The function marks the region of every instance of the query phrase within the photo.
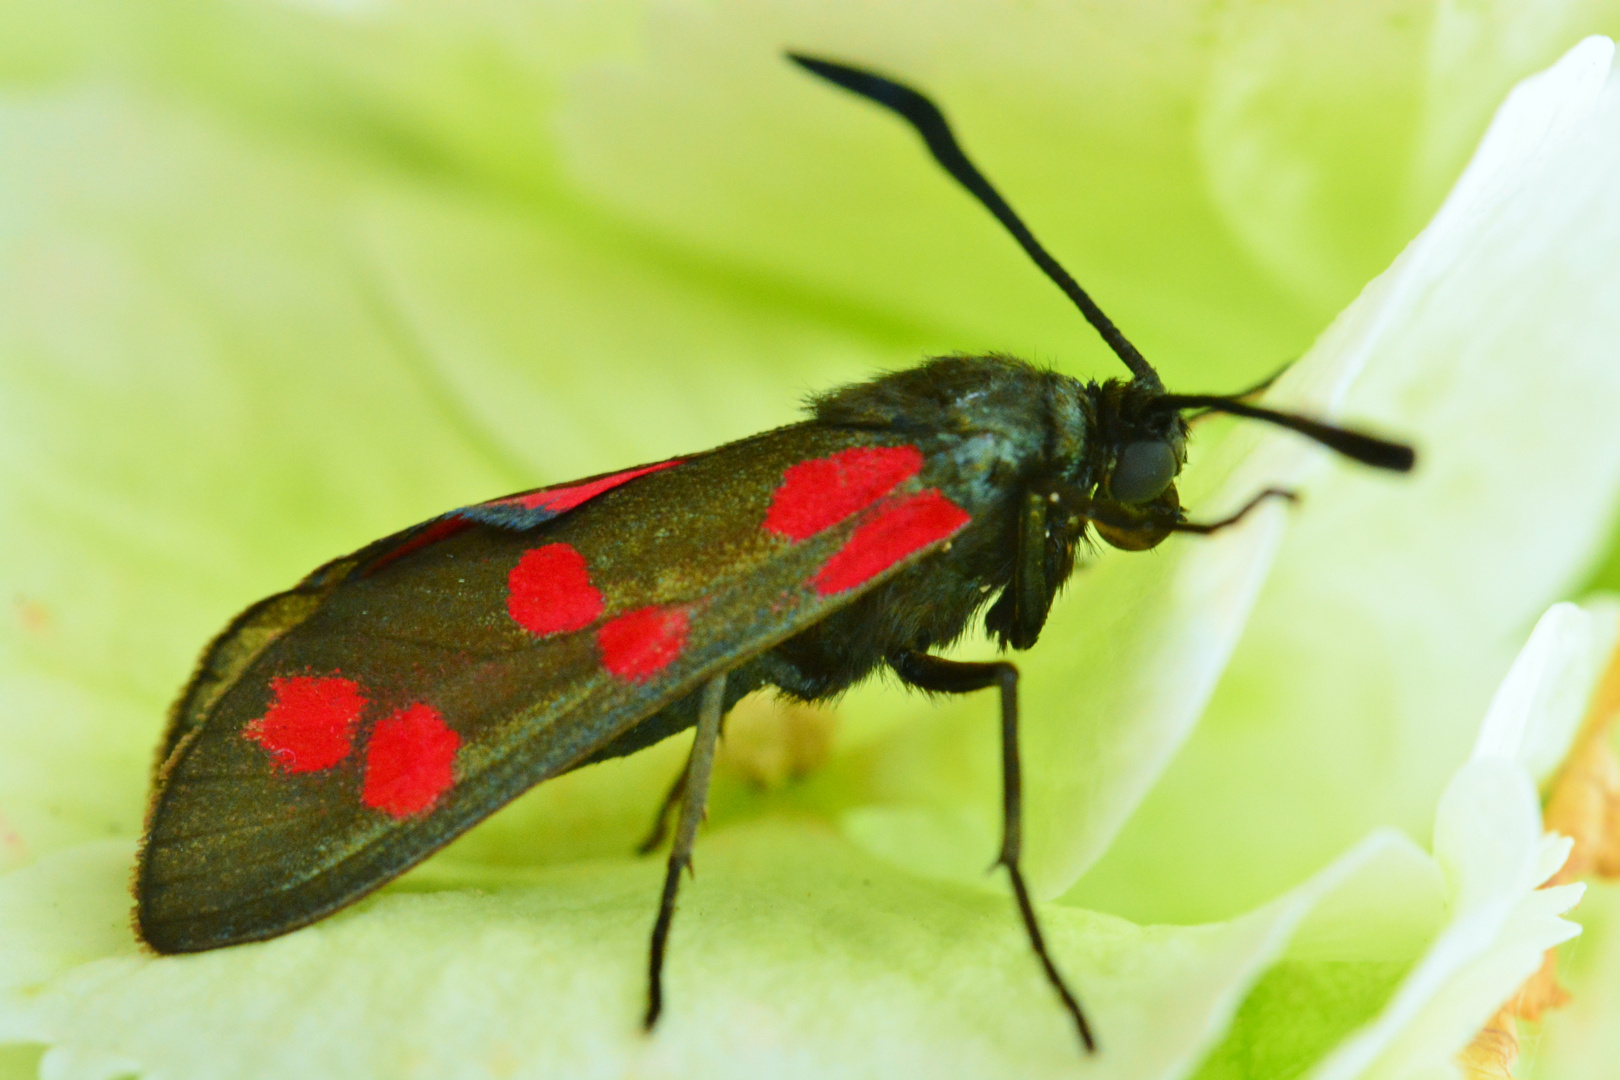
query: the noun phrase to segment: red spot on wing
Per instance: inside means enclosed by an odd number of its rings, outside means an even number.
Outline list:
[[[243,736],[258,743],[271,753],[276,764],[290,774],[328,769],[342,761],[351,749],[353,732],[366,703],[357,683],[341,677],[294,676],[272,679],[270,685],[275,699],[265,714],[245,726]]]
[[[404,708],[378,723],[367,746],[362,797],[363,804],[400,819],[428,811],[453,783],[452,764],[461,741],[460,736],[445,725],[439,711],[426,704],[418,703]]]
[[[810,583],[817,593],[824,596],[853,588],[864,583],[919,550],[949,537],[970,522],[971,517],[941,492],[931,489],[898,500],[855,529],[846,542],[811,579]]]
[[[803,540],[871,505],[922,469],[925,457],[917,447],[908,445],[893,447],[852,447],[822,458],[800,462],[785,470],[782,484],[776,489],[764,523],[766,529],[793,540]]]
[[[623,614],[605,623],[597,633],[604,667],[613,675],[631,681],[644,681],[673,661],[685,646],[690,621],[685,610],[677,607],[663,608],[652,606]]]
[[[628,470],[570,486],[556,487],[491,501],[485,506],[509,506],[528,510],[541,509],[557,514],[570,510],[603,493],[639,477],[681,464],[682,458]]]
[[[530,632],[541,636],[580,630],[599,617],[603,608],[602,594],[590,584],[586,560],[575,548],[565,543],[553,543],[527,551],[509,573],[507,607],[512,618]]]

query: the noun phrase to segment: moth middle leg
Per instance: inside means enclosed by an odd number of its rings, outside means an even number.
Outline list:
[[[725,707],[726,674],[722,672],[705,684],[702,690],[695,736],[681,789],[684,795],[674,841],[668,861],[660,905],[652,933],[649,955],[648,1004],[643,1026],[651,1031],[662,1010],[662,971],[681,873],[690,869],[692,852],[698,827],[704,817],[715,751]]]

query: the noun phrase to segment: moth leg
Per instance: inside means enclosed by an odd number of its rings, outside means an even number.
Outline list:
[[[1268,499],[1278,498],[1297,503],[1299,497],[1289,489],[1267,488],[1255,496],[1233,514],[1217,521],[1205,523],[1190,522],[1180,518],[1181,511],[1174,503],[1140,508],[1098,499],[1071,499],[1068,504],[1074,520],[1083,519],[1096,525],[1109,544],[1129,550],[1144,550],[1154,547],[1169,534],[1175,532],[1207,535],[1235,525]]]
[[[690,869],[692,852],[697,828],[704,817],[713,761],[724,709],[726,674],[720,673],[703,686],[695,737],[681,789],[684,797],[675,837],[670,855],[658,913],[652,933],[649,960],[648,1006],[644,1021],[644,1028],[651,1031],[662,1010],[662,970],[668,937],[674,913],[681,872]]]
[[[691,756],[689,752],[688,760],[678,773],[664,796],[651,828],[648,833],[635,850],[638,855],[649,854],[661,846],[669,830],[671,818],[676,808],[680,803],[686,789],[687,778],[691,768]]]
[[[1017,667],[1007,662],[959,662],[936,657],[917,651],[905,651],[890,657],[890,664],[902,680],[925,691],[956,694],[966,693],[995,686],[1000,690],[1003,769],[1003,843],[996,862],[1008,870],[1019,912],[1032,947],[1046,975],[1073,1020],[1086,1050],[1093,1053],[1097,1047],[1083,1010],[1049,954],[1020,867],[1022,802],[1021,771],[1018,741]]]
[[[1268,488],[1253,497],[1250,501],[1226,518],[1213,522],[1206,523],[1178,522],[1168,526],[1172,531],[1199,534],[1209,534],[1238,523],[1252,511],[1268,499],[1279,498],[1292,502],[1298,502],[1298,496],[1293,491],[1277,488]]]
[[[1052,582],[1063,578],[1062,568],[1048,565],[1053,561],[1052,545],[1049,539],[1048,514],[1050,504],[1047,496],[1039,491],[1031,491],[1025,495],[1025,505],[1021,508],[1013,578],[985,615],[985,627],[998,637],[1004,646],[1022,650],[1031,647],[1037,639],[1047,617],[1055,592]]]

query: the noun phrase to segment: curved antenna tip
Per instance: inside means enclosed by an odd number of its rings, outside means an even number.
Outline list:
[[[1270,409],[1227,396],[1164,394],[1153,402],[1153,409],[1181,411],[1190,408],[1203,408],[1270,423],[1295,431],[1351,459],[1374,468],[1401,473],[1410,472],[1416,463],[1416,451],[1407,444],[1395,442],[1293,413]]]
[[[813,74],[887,108],[906,121],[921,136],[936,162],[985,207],[1007,230],[1042,271],[1060,288],[1130,371],[1136,380],[1157,390],[1163,386],[1155,370],[1072,277],[1035,238],[1024,223],[965,154],[940,110],[928,97],[910,87],[870,71],[788,50],[786,57]]]

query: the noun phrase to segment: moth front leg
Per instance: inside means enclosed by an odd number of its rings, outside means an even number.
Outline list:
[[[918,688],[932,692],[958,694],[994,687],[1000,690],[1003,769],[1003,841],[997,863],[1007,868],[1026,933],[1048,979],[1073,1020],[1086,1050],[1093,1053],[1097,1047],[1084,1013],[1049,954],[1020,868],[1021,848],[1021,769],[1018,742],[1017,668],[1009,662],[959,662],[936,657],[910,649],[891,656],[888,662],[902,680]]]
[[[1238,524],[1270,498],[1298,502],[1298,496],[1292,491],[1279,488],[1264,489],[1228,517],[1216,521],[1203,523],[1187,521],[1177,502],[1173,486],[1161,499],[1144,506],[1133,506],[1104,499],[1072,498],[1066,500],[1066,506],[1075,519],[1089,521],[1097,530],[1099,535],[1112,546],[1130,551],[1142,551],[1155,547],[1172,533],[1211,534]]]
[[[1015,561],[1012,579],[985,616],[986,629],[998,636],[1004,646],[1022,650],[1031,647],[1037,639],[1047,617],[1059,581],[1054,579],[1054,570],[1048,524],[1049,497],[1038,491],[1028,491],[1020,508]]]

